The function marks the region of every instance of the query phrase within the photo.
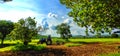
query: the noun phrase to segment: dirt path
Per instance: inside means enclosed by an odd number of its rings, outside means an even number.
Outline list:
[[[62,45],[58,46],[59,45],[55,45],[47,46],[47,48],[41,51],[26,51],[12,52],[8,52],[0,53],[0,56],[97,56],[98,54],[105,53],[115,52],[119,50],[115,47],[120,46],[120,43],[106,44],[102,44],[96,43],[98,44],[85,44],[81,46],[75,47],[66,47]]]

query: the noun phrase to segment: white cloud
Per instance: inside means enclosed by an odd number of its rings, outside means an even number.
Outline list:
[[[50,26],[49,24],[49,29],[54,30],[56,30],[56,26],[52,24]]]
[[[14,7],[13,8],[15,7],[24,8],[31,8],[35,7],[35,3],[34,5],[33,1],[27,0],[13,0],[13,1],[5,3],[3,4],[10,7]]]
[[[62,16],[62,20],[63,19],[66,17]]]
[[[26,18],[30,16],[31,17],[33,17],[40,18],[44,16],[44,14],[41,14],[35,11],[33,11],[39,8],[36,8],[34,2],[31,0],[13,0],[13,1],[5,3],[0,4],[0,20],[10,20],[14,22],[16,22],[20,19],[22,18]],[[37,20],[38,20],[38,19],[37,18]],[[32,9],[33,9],[33,10],[32,10]]]
[[[58,15],[50,12],[49,14],[48,12],[48,18],[57,18],[58,16]]]
[[[64,20],[64,23],[71,24],[73,20],[72,20],[69,18],[68,18]]]
[[[43,15],[30,10],[23,10],[25,11],[21,10],[8,10],[10,11],[5,12],[7,11],[0,11],[0,19],[7,20],[12,20],[13,22],[17,22],[19,19],[29,17],[29,16],[32,17],[42,16]]]

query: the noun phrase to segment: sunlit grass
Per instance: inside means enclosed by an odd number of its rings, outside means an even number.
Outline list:
[[[101,54],[97,56],[120,56],[120,53],[111,53],[107,54]]]
[[[120,39],[116,38],[98,38],[94,39],[68,39],[72,42],[120,42]]]
[[[0,48],[0,52],[9,51],[15,46],[7,46],[9,47]]]
[[[68,43],[64,45],[68,47],[73,47],[82,45],[83,44],[72,43]]]
[[[6,41],[5,39],[4,44],[12,44],[21,43],[21,41],[19,40],[13,40],[15,41],[11,40],[13,41],[7,40]]]

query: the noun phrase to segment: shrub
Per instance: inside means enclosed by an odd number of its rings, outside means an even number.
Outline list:
[[[111,36],[111,37],[116,38],[120,37],[118,35],[118,34],[113,33]]]
[[[12,51],[26,51],[33,50],[37,51],[41,50],[45,48],[45,46],[37,45],[26,45],[22,44],[19,44],[15,45],[12,49]]]

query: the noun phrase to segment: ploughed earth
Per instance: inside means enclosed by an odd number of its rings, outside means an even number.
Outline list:
[[[105,54],[110,53],[119,52],[120,49],[116,48],[119,46],[120,46],[120,43],[108,43],[110,44],[106,43],[108,44],[102,43],[93,43],[89,44],[84,44],[80,46],[74,47],[66,47],[63,45],[51,45],[47,46],[47,48],[43,50],[39,51],[22,51],[14,52],[10,51],[6,52],[0,52],[0,56],[97,56],[98,54],[102,54],[107,53]]]

